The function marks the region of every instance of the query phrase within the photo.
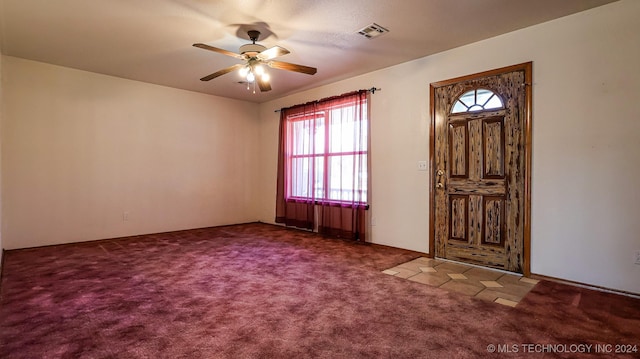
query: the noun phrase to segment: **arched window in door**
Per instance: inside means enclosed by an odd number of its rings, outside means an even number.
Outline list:
[[[452,114],[459,113],[480,111],[494,109],[499,109],[504,107],[503,102],[499,96],[489,89],[479,88],[464,93],[457,99],[451,111]]]

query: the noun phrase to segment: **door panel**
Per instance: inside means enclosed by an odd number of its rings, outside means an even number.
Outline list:
[[[504,178],[504,117],[486,119],[482,121],[483,129],[482,134],[483,142],[483,166],[484,170],[483,174],[483,178]]]
[[[433,157],[432,164],[434,188],[432,192],[434,246],[435,256],[524,273],[525,201],[528,197],[525,191],[526,148],[525,139],[527,100],[525,85],[526,74],[524,68],[432,87],[434,120]],[[476,89],[490,90],[503,101],[503,108],[451,114],[451,109],[461,95]]]
[[[468,136],[467,127],[465,122],[459,122],[449,124],[449,146],[451,162],[450,169],[450,178],[468,178]]]
[[[450,204],[449,207],[451,215],[450,218],[451,239],[458,240],[467,241],[468,217],[468,196],[456,195],[450,195],[449,200]]]
[[[504,217],[504,197],[488,196],[483,196],[483,213],[482,217],[484,221],[483,226],[482,245],[493,245],[504,246],[504,230],[505,226]]]

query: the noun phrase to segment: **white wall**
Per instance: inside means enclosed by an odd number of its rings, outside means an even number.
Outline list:
[[[640,61],[640,1],[625,0],[615,3],[361,76],[286,97],[261,105],[261,221],[272,223],[274,219],[278,128],[278,114],[273,110],[374,85],[383,89],[372,96],[372,213],[375,225],[372,229],[373,242],[428,253],[428,174],[417,170],[417,161],[429,159],[429,83],[533,60],[533,148],[531,269],[533,273],[631,292],[640,293],[640,265],[633,265],[631,251],[640,249],[640,191],[637,186],[640,175]]]
[[[259,218],[253,204],[256,187],[256,159],[258,136],[258,106],[254,104],[117,78],[5,56],[2,60],[3,91],[2,166],[2,231],[4,248],[10,249],[245,222],[255,221]],[[124,221],[123,212],[128,212],[128,220]]]

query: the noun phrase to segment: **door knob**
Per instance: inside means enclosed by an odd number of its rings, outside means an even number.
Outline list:
[[[439,170],[437,170],[436,175],[438,176],[442,176],[444,175],[444,171],[441,169]]]
[[[437,183],[436,186],[436,188],[442,188],[445,186],[441,183]]]

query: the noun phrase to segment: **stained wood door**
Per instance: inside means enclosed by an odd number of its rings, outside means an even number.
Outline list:
[[[437,257],[472,263],[521,273],[529,274],[529,188],[528,184],[530,161],[530,88],[531,62],[472,76],[433,84],[431,88],[433,118],[431,176],[432,192],[432,243]]]

